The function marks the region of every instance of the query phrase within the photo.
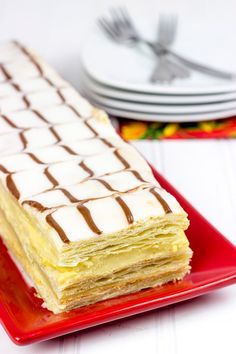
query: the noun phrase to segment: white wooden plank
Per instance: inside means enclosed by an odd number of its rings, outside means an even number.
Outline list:
[[[73,333],[62,337],[61,339],[60,348],[60,354],[75,354],[79,352],[80,340],[81,334],[79,333]],[[56,340],[57,342],[57,339]]]
[[[148,353],[153,354],[157,354],[157,341],[155,323],[155,318],[153,313],[148,313],[150,314],[143,315],[133,318],[126,319],[113,324],[106,325],[96,329],[89,330],[81,334],[80,354],[94,353],[101,354],[112,352],[112,354],[128,353],[133,352],[139,354],[143,354],[144,350]]]
[[[231,239],[235,239],[235,216],[233,212],[231,195],[233,188],[229,190],[228,179],[230,174],[232,180],[232,174],[236,177],[231,167],[230,158],[228,161],[226,158],[227,153],[224,141],[212,141],[168,141],[164,142],[164,171],[166,176],[189,201],[206,217],[217,227]]]
[[[157,345],[157,349],[158,347],[157,353],[169,354],[173,354],[177,353],[176,340],[176,336],[175,325],[173,307],[167,307],[169,308],[160,309],[156,311],[155,310],[156,325]]]
[[[229,288],[220,290],[212,294],[203,296],[175,306],[176,332],[177,343],[176,344],[178,353],[189,353],[193,354],[206,353],[223,354],[221,353],[234,354],[236,350],[235,340],[234,339],[235,334],[236,318],[235,306],[236,287],[234,286]]]
[[[1,354],[6,354],[4,353],[13,354],[39,354],[46,353],[55,354],[59,354],[61,351],[63,340],[61,338],[53,340],[46,341],[41,343],[29,345],[30,346],[18,346],[13,343],[9,338],[2,326],[0,326],[0,350]]]

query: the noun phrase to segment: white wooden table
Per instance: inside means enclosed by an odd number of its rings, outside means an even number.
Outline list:
[[[91,354],[118,353],[179,354],[220,353],[232,354],[236,352],[235,336],[236,320],[236,287],[232,286],[199,298],[167,308],[124,320],[27,347],[17,347],[11,342],[0,325],[0,354],[15,354],[19,353],[30,354]],[[234,243],[236,242],[236,140],[191,141],[137,142],[136,146],[147,158],[191,203]],[[16,38],[34,47],[50,62],[55,66],[64,77],[79,88],[79,50],[85,41],[90,26],[96,15],[103,12],[109,6],[114,5],[113,1],[95,0],[33,0],[0,0],[0,40]],[[233,0],[224,1],[220,0],[164,1],[147,1],[139,2],[130,0],[125,2],[132,7],[134,12],[148,16],[150,10],[146,6],[147,2],[157,12],[169,7],[182,15],[193,15],[200,21],[203,9],[206,14],[214,5],[214,11],[210,12],[210,19],[215,23],[232,15],[228,7],[233,5]]]

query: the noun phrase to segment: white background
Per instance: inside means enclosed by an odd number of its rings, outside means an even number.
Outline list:
[[[236,353],[235,335],[236,323],[236,287],[232,286],[202,297],[164,309],[158,310],[132,318],[95,328],[42,343],[26,347],[18,347],[11,343],[0,325],[0,353],[49,354],[73,354],[77,353],[86,354],[100,353],[123,354],[129,353],[152,354],[209,354],[231,354]],[[140,142],[134,143],[152,164],[171,181],[188,200],[222,232],[236,244],[236,141],[230,140],[192,141]],[[80,75],[79,55],[95,17],[117,3],[117,1],[91,0],[0,0],[0,40],[17,39],[33,47],[43,55],[45,59],[57,68],[62,75],[78,88],[80,84]],[[187,0],[129,1],[124,1],[134,15],[143,15],[143,19],[148,23],[151,12],[153,17],[164,10],[178,13],[180,17],[187,18],[190,26],[194,22],[198,29],[200,38],[205,35],[200,23],[208,21],[210,31],[214,32],[214,26],[223,25],[236,14],[236,4],[234,0]],[[222,48],[222,55],[224,55],[224,46],[222,42],[217,44],[217,39],[212,37],[212,43]],[[229,36],[235,37],[236,34],[229,31]]]

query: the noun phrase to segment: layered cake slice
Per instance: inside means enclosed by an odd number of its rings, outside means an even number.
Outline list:
[[[184,231],[188,226],[188,217],[175,198],[162,189],[154,177],[150,168],[143,158],[117,135],[104,112],[94,108],[83,98],[49,66],[45,63],[31,50],[14,41],[0,46],[0,227],[1,237],[13,256],[22,266],[33,282],[38,295],[42,298],[46,307],[55,313],[61,312],[124,294],[182,279],[190,269],[189,262],[192,254]]]

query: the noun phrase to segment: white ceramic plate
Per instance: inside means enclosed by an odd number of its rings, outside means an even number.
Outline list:
[[[114,88],[97,82],[91,78],[84,74],[84,83],[88,90],[89,90],[95,94],[109,98],[117,99],[126,101],[130,101],[146,103],[163,104],[184,104],[209,103],[224,102],[229,101],[236,100],[236,92],[229,92],[220,94],[192,95],[172,95],[158,94],[138,93],[134,91],[128,91]]]
[[[145,121],[164,122],[185,122],[204,121],[208,120],[226,118],[231,117],[236,115],[236,108],[232,110],[225,111],[219,112],[213,112],[205,114],[206,113],[197,114],[177,115],[159,114],[155,114],[143,112],[139,112],[127,111],[104,106],[104,105],[101,106],[98,102],[94,101],[93,102],[96,106],[105,109],[107,113],[115,117],[128,118]]]
[[[171,94],[177,95],[210,94],[236,91],[236,81],[223,80],[215,78],[195,72],[194,71],[189,79],[181,80],[176,80],[170,85],[150,84],[148,80],[155,65],[155,60],[152,54],[142,48],[139,50],[135,48],[117,44],[109,40],[97,27],[96,30],[87,42],[83,57],[83,63],[88,74],[97,81],[102,84],[124,90],[135,91],[140,93]],[[185,56],[220,69],[229,71],[236,72],[236,36],[228,34],[236,32],[236,21],[232,21],[233,17],[231,15],[229,21],[224,21],[223,25],[213,24],[209,29],[209,22],[207,16],[203,16],[201,26],[197,23],[189,22],[185,17],[181,17],[176,44],[173,49]],[[142,21],[137,19],[136,22],[141,25]],[[154,22],[150,18],[149,22],[150,26]],[[155,34],[154,26],[152,32]]]
[[[205,104],[185,105],[167,105],[163,104],[163,105],[144,103],[128,101],[124,101],[105,97],[97,95],[87,90],[86,95],[91,99],[97,102],[101,106],[130,111],[137,112],[143,112],[157,114],[170,114],[176,115],[187,114],[208,113],[229,110],[236,109],[236,101],[232,101],[220,103]]]

